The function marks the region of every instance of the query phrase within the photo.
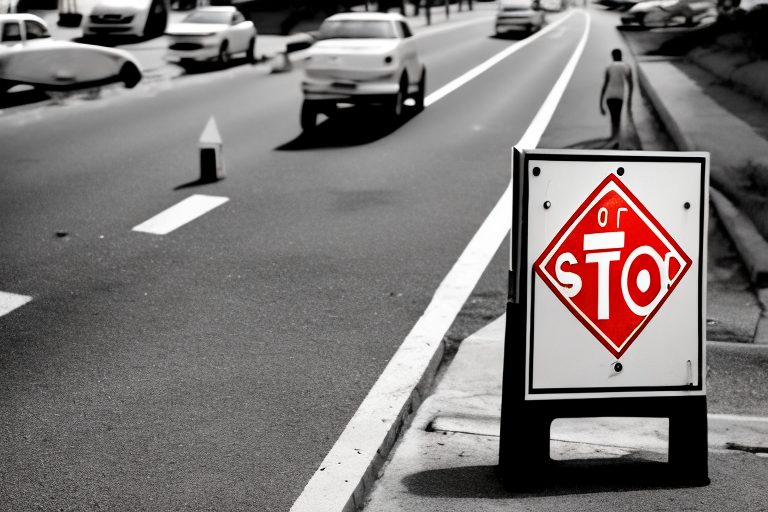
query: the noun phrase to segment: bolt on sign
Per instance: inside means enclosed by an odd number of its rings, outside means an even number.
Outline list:
[[[708,202],[708,169],[706,153],[601,152],[533,151],[523,152],[522,216],[525,220],[525,239],[513,257],[526,262],[520,282],[525,283],[527,299],[526,360],[525,396],[527,400],[621,396],[666,396],[704,394],[705,273]]]

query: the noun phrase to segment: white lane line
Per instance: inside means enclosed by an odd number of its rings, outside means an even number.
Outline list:
[[[191,221],[197,218],[230,200],[226,197],[202,195],[197,194],[189,197],[142,223],[134,227],[133,230],[152,234],[165,235]]]
[[[572,11],[571,13],[551,24],[535,34],[524,39],[508,47],[462,75],[428,95],[425,99],[425,107],[433,104],[478,76],[513,54],[530,44],[559,26],[572,16],[577,11]]]
[[[768,423],[768,417],[754,416],[747,416],[724,414],[715,414],[711,413],[706,416],[712,420],[718,420],[736,422],[749,422]]]
[[[591,25],[591,19],[589,15],[586,11],[581,11],[585,14],[586,20],[586,26],[583,35],[570,59],[566,65],[557,81],[553,87],[531,123],[525,133],[516,146],[522,149],[531,149],[537,146],[554,113],[557,106],[574,72],[586,44]]]
[[[423,389],[425,376],[435,369],[442,355],[442,339],[511,228],[511,185],[504,193],[482,225],[439,286],[431,301],[353,416],[338,439],[291,508],[291,512],[339,512],[355,510],[361,506],[366,489],[376,477],[372,473],[387,455],[397,437],[397,433],[416,397]],[[590,28],[590,16],[585,12],[587,22],[583,35],[572,56],[521,140],[527,144],[538,142],[549,119],[545,115],[551,116],[564,91],[563,83],[567,84],[584,49]]]
[[[32,300],[32,297],[0,291],[0,317],[18,308]]]

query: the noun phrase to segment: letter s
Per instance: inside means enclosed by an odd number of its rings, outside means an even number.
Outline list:
[[[577,260],[573,254],[569,252],[566,252],[557,257],[555,267],[556,279],[562,284],[561,290],[564,295],[569,298],[573,297],[579,293],[582,287],[582,281],[579,275],[575,273],[566,271],[562,269],[563,264],[567,263],[571,265],[578,263]]]

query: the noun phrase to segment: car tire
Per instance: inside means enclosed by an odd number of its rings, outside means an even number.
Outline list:
[[[393,98],[391,104],[391,114],[394,119],[398,119],[402,117],[404,109],[404,105],[408,90],[408,77],[406,73],[404,73],[401,78],[398,91]]]
[[[317,125],[317,118],[319,110],[313,101],[304,100],[301,110],[300,119],[301,129],[306,132],[314,129]]]
[[[122,65],[118,76],[120,80],[126,88],[133,88],[140,82],[142,78],[142,74],[136,65],[131,62],[127,62]]]
[[[422,71],[421,77],[419,81],[417,91],[414,97],[415,106],[416,112],[420,112],[425,109],[426,83],[426,67]]]
[[[217,63],[223,67],[229,63],[230,57],[228,51],[228,41],[224,40],[220,46],[217,58]]]
[[[251,64],[255,64],[257,60],[256,57],[256,43],[255,38],[251,38],[249,42],[246,52],[246,58],[247,62]]]
[[[168,19],[168,15],[162,2],[157,0],[151,4],[142,36],[145,38],[155,38],[163,35],[167,26]]]

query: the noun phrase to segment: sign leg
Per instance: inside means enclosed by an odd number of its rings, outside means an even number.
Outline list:
[[[702,396],[681,398],[677,400],[679,406],[669,416],[669,437],[668,460],[672,473],[694,485],[709,485],[708,470],[708,455],[706,397]]]

